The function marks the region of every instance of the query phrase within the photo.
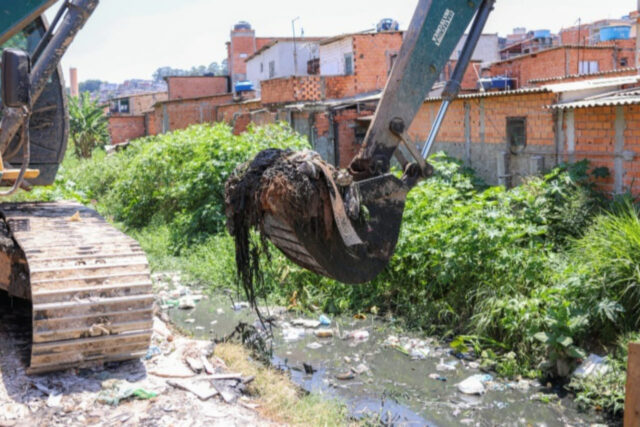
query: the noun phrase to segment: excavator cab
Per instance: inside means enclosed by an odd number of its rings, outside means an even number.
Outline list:
[[[25,171],[25,179],[29,185],[49,185],[54,182],[57,171],[66,151],[69,125],[66,94],[62,71],[58,63],[52,65],[52,72],[41,93],[30,108],[28,131],[30,143],[28,147],[23,147],[21,133],[17,131],[11,136],[5,149],[2,153],[2,186],[12,185],[15,181],[25,156],[24,148],[29,148],[29,171]],[[42,41],[50,27],[42,12],[54,4],[56,0],[26,0],[13,4],[0,19],[0,49],[15,52],[9,58],[15,58],[17,52],[22,52],[21,57],[33,64],[39,48],[45,47]],[[2,95],[15,93],[15,72],[10,80],[2,76]]]
[[[432,146],[450,102],[457,96],[464,73],[494,4],[494,0],[420,0],[411,23],[404,36],[403,45],[394,65],[362,147],[347,171],[340,171],[325,162],[316,154],[262,153],[252,162],[241,167],[227,185],[227,203],[228,229],[236,239],[237,263],[245,289],[250,289],[254,268],[248,242],[248,229],[256,228],[296,264],[322,275],[347,283],[355,284],[370,281],[387,266],[397,244],[407,193],[421,180],[432,175],[432,169],[425,160]],[[462,37],[468,33],[454,71],[442,94],[443,102],[428,139],[421,149],[410,139],[407,130]],[[404,171],[400,178],[391,172],[391,164],[394,156]]]

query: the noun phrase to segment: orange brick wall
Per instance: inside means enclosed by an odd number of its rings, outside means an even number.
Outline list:
[[[623,107],[626,121],[624,150],[634,152],[636,156],[640,156],[640,105],[630,105]],[[632,188],[634,194],[640,194],[640,162],[638,158],[626,160],[622,163],[625,171],[623,182],[624,188]]]
[[[403,38],[401,32],[394,32],[390,33],[377,33],[357,35],[353,36],[354,66],[354,83],[352,92],[346,92],[344,96],[352,96],[360,93],[364,93],[384,89],[386,84],[391,66],[391,55],[398,54],[402,45]]]
[[[480,61],[473,61],[469,63],[469,64],[463,76],[461,84],[461,91],[473,91],[477,89],[478,74],[480,73]],[[450,60],[444,70],[445,79],[448,80],[450,79],[453,72],[457,63],[458,62],[454,60]]]
[[[236,103],[232,103],[218,106],[217,110],[217,114],[216,121],[221,122],[225,122],[229,124],[232,124],[235,115],[239,113],[243,113],[252,111],[261,108],[261,102],[256,100],[252,102]]]
[[[175,76],[167,78],[169,98],[169,100],[184,99],[225,94],[229,92],[228,79],[226,76],[215,76],[211,77],[203,76]]]
[[[111,142],[112,144],[116,144],[142,137],[146,135],[145,122],[145,116],[110,116],[108,125]]]
[[[586,61],[598,61],[600,72],[618,69],[615,48],[565,48],[551,49],[496,63],[490,66],[489,76],[507,75],[516,78],[518,87],[527,86],[529,80],[577,74],[579,70],[579,62]]]
[[[323,100],[325,97],[324,79],[319,76],[299,76],[295,77],[278,78],[264,81],[261,84],[261,102],[266,105],[273,104],[281,104],[289,102],[308,101]]]
[[[168,130],[171,131],[188,127],[189,125],[216,121],[217,111],[217,107],[232,101],[232,94],[227,94],[209,97],[170,101],[156,105],[156,129],[162,131],[164,120],[165,109],[168,117]]]

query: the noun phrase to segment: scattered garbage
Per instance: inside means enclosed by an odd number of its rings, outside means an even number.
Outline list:
[[[340,373],[336,375],[336,377],[337,379],[342,381],[351,380],[355,378],[355,374],[351,370],[349,371]]]
[[[187,319],[184,322],[188,324],[193,324],[197,321],[195,319],[191,318]]]
[[[430,378],[437,381],[446,382],[447,380],[447,378],[436,373],[433,373],[429,375],[429,379]]]
[[[238,302],[233,304],[233,311],[240,311],[244,309],[248,309],[250,308],[250,304],[247,302]],[[221,314],[223,313],[218,313]]]
[[[47,400],[47,406],[50,408],[57,408],[61,406],[62,396],[62,394],[53,394],[52,392]]]
[[[443,358],[440,358],[440,362],[436,365],[436,370],[439,371],[455,371],[456,369],[457,361],[450,361],[445,363]]]
[[[131,398],[146,400],[152,399],[158,396],[158,394],[152,391],[145,390],[144,388],[136,388],[127,383],[118,380],[114,381],[106,381],[102,391],[99,394],[97,398],[98,402],[114,406],[118,406],[121,401]]]
[[[196,303],[192,297],[190,296],[183,296],[179,301],[178,308],[182,310],[190,310],[195,308],[196,307]]]
[[[334,336],[334,332],[330,329],[319,329],[314,331],[314,335],[319,338],[330,338]]]
[[[306,347],[313,350],[316,350],[322,347],[322,344],[321,344],[317,342],[308,343]]]
[[[192,382],[192,381],[189,382],[177,380],[170,380],[166,383],[172,386],[189,392],[197,396],[201,400],[205,401],[219,394],[217,389],[207,381]]]
[[[580,366],[577,367],[573,373],[574,376],[585,377],[595,375],[601,375],[606,373],[609,369],[606,358],[599,356],[595,354],[590,354],[583,362]]]
[[[366,320],[367,316],[365,314],[359,313],[352,316],[357,320]]]
[[[352,340],[359,341],[363,341],[368,340],[370,335],[368,331],[364,330],[356,330],[348,333],[346,336],[347,339]]]
[[[149,360],[158,355],[161,355],[162,353],[161,349],[157,346],[155,345],[151,345],[153,346],[150,346],[144,358],[146,359],[144,360]]]
[[[291,321],[291,325],[292,324],[296,326],[301,326],[309,329],[313,329],[317,328],[321,325],[321,321],[317,320],[305,319],[298,318]]]
[[[320,325],[325,326],[329,326],[331,325],[331,321],[327,316],[323,314],[324,315],[320,315],[319,319]]]
[[[461,393],[471,395],[483,395],[486,391],[484,383],[492,381],[492,376],[487,374],[477,374],[472,376],[457,384],[457,388]]]
[[[362,363],[357,366],[351,369],[355,374],[360,375],[361,375],[369,371],[369,367]]]
[[[406,338],[408,337],[399,338],[393,335],[389,335],[383,344],[397,350],[413,359],[425,359],[432,352],[428,341],[424,340]]]
[[[305,335],[305,329],[303,328],[295,328],[289,327],[291,328],[283,329],[283,339],[286,341],[295,341],[300,339],[304,337]]]
[[[307,375],[311,375],[317,371],[313,368],[313,366],[307,363],[303,363],[303,367],[305,372]]]

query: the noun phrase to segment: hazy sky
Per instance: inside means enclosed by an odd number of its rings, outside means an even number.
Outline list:
[[[207,65],[214,61],[220,62],[226,55],[225,43],[228,39],[231,27],[239,20],[250,21],[258,36],[292,36],[291,20],[297,17],[296,28],[299,36],[302,27],[306,36],[328,36],[372,28],[381,18],[390,17],[399,21],[402,30],[408,26],[417,0],[245,0],[241,1],[217,0],[102,0],[96,11],[67,53],[63,61],[66,76],[70,66],[78,67],[80,80],[97,79],[118,82],[131,78],[151,78],[152,73],[159,67],[189,68],[196,65]],[[637,8],[637,0],[498,0],[485,32],[507,34],[515,27],[523,26],[529,29],[549,29],[555,31],[575,24],[579,18],[586,22],[602,18],[617,18]],[[59,2],[47,13],[51,17]]]

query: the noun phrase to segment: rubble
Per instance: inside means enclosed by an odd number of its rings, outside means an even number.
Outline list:
[[[75,426],[149,425],[158,426],[183,425],[211,425],[223,422],[230,425],[272,425],[254,411],[259,406],[246,397],[241,404],[236,404],[250,378],[243,378],[236,373],[229,373],[223,362],[212,356],[213,348],[210,342],[193,340],[174,334],[164,321],[154,317],[152,344],[146,358],[140,360],[108,364],[90,369],[76,369],[39,376],[27,376],[21,354],[28,347],[29,329],[16,330],[15,325],[21,324],[0,306],[0,426],[46,425]],[[190,378],[168,378],[169,374],[182,373]],[[201,373],[196,374],[193,367]]]

